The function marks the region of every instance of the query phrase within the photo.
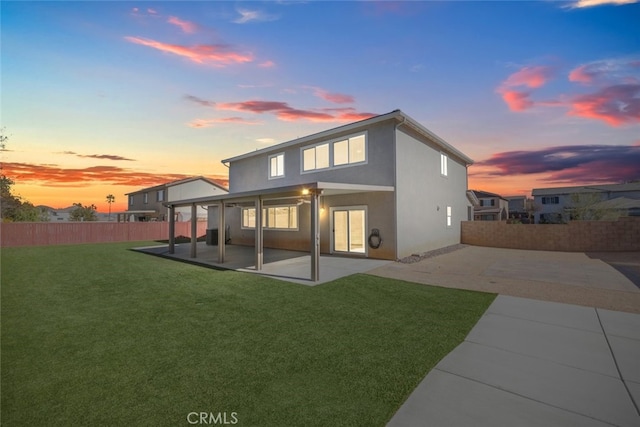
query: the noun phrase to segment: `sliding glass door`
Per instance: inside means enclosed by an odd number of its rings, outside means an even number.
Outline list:
[[[332,208],[332,217],[333,243],[332,252],[336,252],[362,254],[366,254],[366,209],[363,207],[355,208]]]

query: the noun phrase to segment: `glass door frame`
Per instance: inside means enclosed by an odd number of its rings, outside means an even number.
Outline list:
[[[330,222],[330,254],[336,254],[368,257],[368,237],[367,233],[368,227],[368,207],[365,205],[361,205],[357,206],[337,206],[329,208]],[[334,213],[337,211],[364,211],[364,226],[363,228],[364,232],[362,237],[363,239],[363,244],[364,252],[346,251],[339,251],[335,249],[335,234]],[[350,223],[347,226],[348,243],[346,244],[350,247],[349,237],[350,239]]]

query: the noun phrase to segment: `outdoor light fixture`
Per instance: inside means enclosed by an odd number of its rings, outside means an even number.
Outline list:
[[[309,193],[309,189],[306,189],[306,188],[302,190],[302,195],[308,195]]]

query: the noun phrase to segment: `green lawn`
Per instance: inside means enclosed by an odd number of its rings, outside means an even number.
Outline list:
[[[126,250],[142,243],[60,246],[1,249],[1,381],[2,425],[121,425],[186,426],[189,412],[227,413],[229,423],[233,411],[238,425],[285,426],[384,425],[428,371],[460,342],[493,300],[495,295],[420,285],[365,275],[356,275],[313,288],[244,273],[214,271]]]

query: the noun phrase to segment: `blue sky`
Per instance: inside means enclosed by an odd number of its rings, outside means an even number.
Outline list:
[[[113,193],[124,210],[126,192],[185,176],[202,175],[224,179],[226,170],[219,160],[399,108],[477,161],[470,171],[470,187],[505,194],[528,194],[532,188],[623,181],[640,177],[640,4],[602,4],[585,7],[573,2],[300,2],[2,2],[2,123],[11,139],[2,157],[5,173],[16,181],[17,192],[34,203],[62,207],[74,202],[93,203],[102,208],[106,194]]]

